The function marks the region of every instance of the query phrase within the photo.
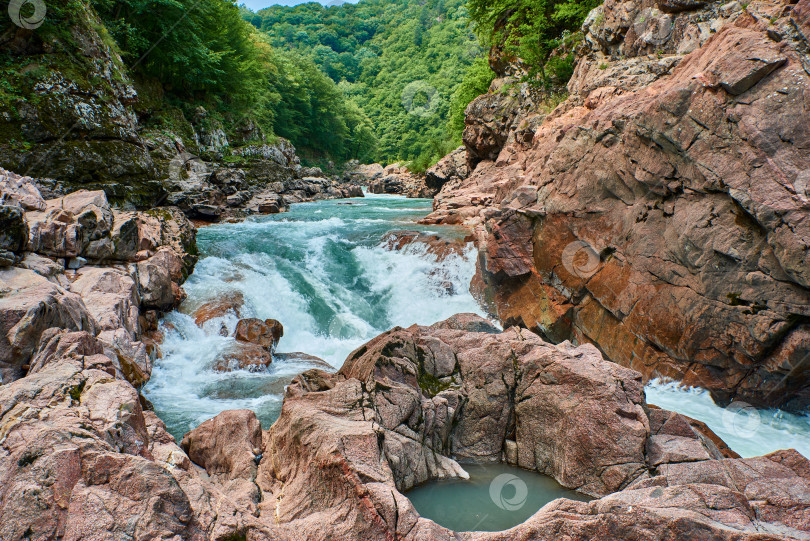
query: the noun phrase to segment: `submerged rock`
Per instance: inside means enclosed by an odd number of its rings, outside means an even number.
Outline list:
[[[467,247],[466,239],[462,239],[457,237],[451,237],[416,231],[403,230],[387,232],[381,241],[387,249],[400,251],[409,246],[424,246],[428,253],[435,255],[438,261],[442,261],[451,255],[462,256]]]
[[[258,344],[239,341],[235,341],[229,344],[214,362],[212,367],[215,371],[222,372],[228,372],[236,370],[246,370],[252,372],[257,372],[265,370],[273,361],[273,356],[270,350]]]
[[[279,341],[283,335],[283,325],[278,321],[274,319],[268,319],[263,321],[257,318],[239,319],[233,336],[237,341],[250,343],[258,345],[262,347],[270,352],[274,351]]]
[[[203,304],[192,313],[196,326],[202,327],[209,320],[222,317],[228,314],[239,317],[241,309],[244,304],[244,297],[242,293],[237,291],[231,291],[220,295],[214,299]]]

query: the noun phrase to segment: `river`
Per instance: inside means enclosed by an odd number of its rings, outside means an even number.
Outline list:
[[[234,339],[221,335],[223,324],[230,337],[239,318],[233,315],[213,319],[198,328],[191,314],[204,303],[239,291],[245,300],[240,317],[277,318],[284,326],[284,335],[278,347],[278,352],[302,352],[320,358],[335,370],[352,350],[391,327],[433,323],[460,312],[484,313],[467,290],[475,268],[475,255],[471,244],[463,255],[453,255],[441,261],[418,242],[401,250],[390,249],[382,240],[388,231],[407,229],[463,238],[465,231],[447,227],[418,226],[415,221],[431,211],[431,201],[373,194],[365,198],[325,201],[293,205],[288,213],[250,218],[242,223],[214,225],[200,229],[197,238],[202,257],[184,287],[189,296],[180,309],[167,315],[163,324],[165,338],[150,380],[143,392],[176,438],[225,409],[252,408],[266,429],[279,415],[284,388],[297,373],[320,365],[315,361],[277,357],[265,372],[215,372],[212,364]],[[653,381],[647,388],[648,402],[703,420],[742,456],[754,456],[790,446],[810,457],[810,418],[771,410],[757,410],[736,404],[727,410],[716,406],[706,392]]]

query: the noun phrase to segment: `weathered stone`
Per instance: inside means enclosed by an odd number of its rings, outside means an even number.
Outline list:
[[[49,207],[42,211],[30,211],[25,214],[29,227],[29,236],[28,249],[38,254],[66,258],[75,257],[82,253],[83,247],[81,233],[81,227],[76,221],[75,217],[71,212],[56,208]]]
[[[13,252],[21,252],[27,247],[29,233],[27,223],[24,217],[24,213],[19,207],[7,205],[0,205],[0,250],[7,250]]]
[[[50,363],[66,357],[80,358],[88,356],[100,355],[104,353],[103,347],[94,336],[85,331],[68,331],[54,327],[43,332],[40,338],[39,346],[30,362],[29,374],[41,371]]]
[[[133,337],[139,333],[138,319],[140,302],[138,295],[138,289],[133,279],[124,271],[107,267],[86,267],[76,271],[77,278],[70,286],[71,291],[80,295],[88,309],[98,323],[101,329],[113,331],[122,328]]]
[[[457,237],[449,237],[436,234],[432,234],[416,231],[401,230],[403,231],[391,231],[385,234],[382,241],[387,249],[401,251],[410,247],[418,250],[423,247],[429,253],[435,256],[438,261],[442,261],[451,256],[462,256],[467,248],[467,244],[464,240]]]
[[[0,422],[4,428],[0,461],[0,537],[11,540],[28,537],[79,539],[89,535],[138,538],[142,534],[149,536],[160,532],[188,539],[203,539],[187,497],[171,474],[149,459],[147,432],[137,394],[130,385],[98,370],[82,371],[71,361],[53,363],[22,380],[0,387],[0,401],[3,405]],[[39,410],[40,416],[19,416],[26,409]]]
[[[29,177],[21,176],[7,170],[0,168],[0,203],[7,205],[19,206],[25,210],[45,210],[46,204],[35,184],[35,180]]]
[[[447,183],[451,181],[460,182],[467,178],[469,172],[466,162],[466,152],[465,147],[461,146],[446,156],[425,172],[425,183],[428,188],[438,191]]]
[[[807,52],[790,39],[772,40],[767,30],[788,31],[790,10],[758,2],[713,23],[712,31],[693,40],[690,29],[717,18],[714,5],[671,16],[671,36],[657,46],[645,42],[652,28],[646,3],[608,0],[587,30],[576,71],[568,86],[572,95],[536,128],[530,140],[518,138],[515,122],[506,122],[507,98],[488,95],[471,104],[466,122],[475,129],[467,149],[471,160],[482,160],[464,183],[445,185],[425,223],[466,223],[475,228],[480,257],[476,290],[505,324],[521,324],[554,341],[593,342],[613,361],[640,371],[645,378],[668,377],[708,389],[721,404],[738,397],[753,404],[802,410],[808,403],[810,329],[803,323],[810,300],[809,227],[806,217],[805,173],[810,167],[803,151],[810,143],[800,89],[809,85]],[[689,41],[695,48],[685,57],[676,52]],[[648,58],[651,46],[670,54]]]
[[[242,319],[238,322],[233,336],[238,341],[256,344],[271,352],[274,351],[279,341],[283,335],[283,327],[281,323],[273,319],[262,320],[255,318]]]
[[[810,507],[810,462],[793,451],[741,462],[709,459],[649,466],[654,459],[645,443],[655,434],[656,453],[677,457],[684,440],[701,446],[701,439],[678,414],[656,410],[653,435],[639,374],[604,360],[592,346],[548,345],[526,330],[512,329],[497,335],[455,329],[472,323],[473,315],[427,327],[395,328],[354,351],[336,375],[310,369],[289,384],[280,418],[263,437],[264,451],[256,481],[263,493],[258,508],[260,521],[272,520],[282,537],[331,538],[478,540],[532,539],[578,540],[655,539],[665,532],[691,540],[697,531],[706,539],[754,541],[764,535],[778,539],[803,539],[807,534],[805,515]],[[452,532],[418,515],[402,492],[426,480],[467,475],[451,457],[484,462],[505,460],[550,474],[565,485],[603,497],[587,503],[561,499],[546,505],[527,521],[505,532]],[[458,359],[450,377],[436,371],[434,341],[441,341]],[[726,472],[719,480],[700,472]]]
[[[20,377],[25,373],[30,357],[39,345],[40,338],[43,332],[53,327],[57,327],[76,331],[85,330],[94,335],[97,331],[97,323],[79,296],[68,291],[27,269],[12,268],[7,270],[0,270],[0,382],[7,383]]]
[[[663,12],[674,13],[693,10],[701,8],[706,4],[706,0],[656,0],[656,3]]]
[[[183,437],[181,445],[192,461],[203,467],[210,476],[239,504],[252,511],[259,500],[259,490],[255,482],[258,462],[263,451],[261,426],[254,413],[248,410],[228,410],[206,421]]]
[[[182,277],[182,260],[170,249],[166,249],[158,255],[134,265],[134,272],[137,278],[138,286],[138,292],[141,303],[145,308],[151,308],[166,311],[170,310],[181,302],[185,296],[173,280],[173,275]]]
[[[98,341],[103,347],[104,354],[115,360],[120,368],[123,378],[135,387],[140,387],[148,381],[151,375],[153,359],[144,342],[135,339],[123,328],[112,330],[103,330],[97,337]]]

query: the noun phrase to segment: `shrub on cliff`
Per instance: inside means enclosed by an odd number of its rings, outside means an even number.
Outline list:
[[[468,8],[472,19],[476,24],[481,38],[485,45],[498,47],[503,58],[506,62],[519,64],[527,74],[528,79],[546,86],[565,84],[572,74],[573,58],[570,52],[572,33],[578,31],[588,13],[600,4],[601,0],[468,0]],[[562,54],[553,54],[556,50],[562,50]]]

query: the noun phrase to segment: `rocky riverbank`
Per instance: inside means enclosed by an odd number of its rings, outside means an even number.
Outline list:
[[[605,360],[593,346],[551,345],[527,329],[511,328],[501,332],[481,317],[461,314],[430,327],[393,328],[352,353],[337,374],[314,368],[297,377],[287,388],[280,418],[264,431],[252,411],[228,410],[185,435],[178,444],[138,390],[149,380],[160,340],[157,316],[183,299],[182,283],[196,264],[195,228],[181,211],[170,206],[139,213],[110,207],[103,192],[82,191],[46,201],[28,178],[3,175],[4,267],[0,269],[2,344],[0,403],[0,535],[4,539],[44,538],[225,539],[533,539],[645,539],[677,531],[690,540],[697,531],[713,539],[810,539],[810,462],[795,451],[781,451],[761,458],[739,459],[704,425],[645,403],[641,374]],[[464,463],[505,462],[552,476],[562,485],[599,499],[587,503],[558,499],[507,533],[455,533],[419,516],[403,492],[428,480],[465,476]],[[248,319],[237,324],[237,342],[265,365],[284,332],[279,322]],[[421,242],[441,258],[456,253],[461,245],[430,235],[401,230],[386,237],[391,247]]]
[[[731,3],[607,1],[587,18],[567,99],[555,108],[542,95],[506,76],[494,82],[490,92],[468,106],[464,138],[469,178],[444,184],[425,223],[465,223],[475,228],[481,263],[475,291],[504,324],[524,326],[553,342],[593,343],[611,360],[639,371],[646,378],[663,377],[706,388],[723,405],[732,400],[802,411],[810,404],[810,302],[808,205],[808,91],[810,87],[808,1]]]
[[[384,166],[376,163],[372,164],[359,164],[355,162],[351,162],[346,165],[343,177],[344,181],[361,184],[368,187],[370,193],[379,194],[402,195],[409,198],[433,198],[438,192],[439,186],[429,182],[429,174],[422,175],[411,172],[407,166],[397,163]]]
[[[102,190],[69,193],[57,183],[36,183],[4,172],[0,182],[0,539],[272,540],[328,539],[783,540],[810,540],[810,461],[791,449],[753,458],[738,458],[702,424],[647,404],[642,382],[653,375],[671,376],[711,389],[717,397],[799,408],[807,404],[808,352],[807,209],[800,172],[807,170],[808,2],[719,4],[609,1],[589,18],[569,98],[547,115],[520,86],[480,98],[469,107],[464,146],[434,169],[438,193],[431,223],[466,223],[475,228],[481,258],[474,290],[507,325],[503,333],[478,316],[460,314],[434,325],[392,329],[352,352],[337,373],[309,369],[288,385],[279,420],[264,428],[247,409],[221,413],[176,441],[139,392],[159,351],[158,316],[183,299],[182,283],[196,263],[194,219],[228,219],[250,211],[275,212],[298,198],[337,195],[340,185],[317,181],[278,146],[267,146],[253,168],[248,154],[239,168],[182,158],[164,201],[178,204],[141,211],[116,209]],[[452,532],[418,515],[404,492],[431,479],[464,477],[466,463],[507,462],[554,477],[561,485],[596,498],[589,502],[556,499],[507,532]],[[270,357],[283,331],[273,320],[245,320],[238,333],[262,364]],[[422,241],[438,254],[451,254],[453,246],[414,232],[396,232],[386,239],[393,246]],[[86,144],[102,148],[114,143],[101,131]],[[209,148],[222,138],[212,128],[204,140]]]
[[[4,539],[50,538],[229,539],[536,539],[645,539],[671,534],[678,539],[810,539],[810,462],[792,450],[752,459],[725,458],[708,433],[694,429],[687,418],[646,405],[640,374],[604,360],[592,346],[550,345],[529,331],[513,328],[501,333],[478,316],[460,315],[429,327],[395,328],[353,352],[337,375],[310,369],[289,385],[280,419],[265,432],[249,410],[227,411],[187,434],[179,446],[152,412],[145,410],[135,387],[117,371],[90,333],[59,333],[59,346],[48,348],[24,378],[0,386],[2,429],[0,436],[0,533]],[[503,533],[453,533],[418,515],[402,492],[423,481],[464,475],[464,461],[485,462],[504,461],[551,475],[565,486],[599,498],[588,503],[556,499],[518,527]]]

